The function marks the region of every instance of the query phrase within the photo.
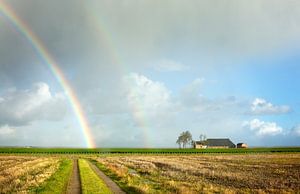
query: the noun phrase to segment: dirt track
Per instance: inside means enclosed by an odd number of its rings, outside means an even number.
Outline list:
[[[67,194],[81,194],[81,186],[79,170],[78,165],[78,161],[79,160],[75,159],[73,161],[73,168],[71,177],[68,185]]]
[[[103,180],[104,182],[108,187],[114,194],[126,194],[125,192],[121,190],[119,186],[108,177],[93,164],[90,161],[89,164],[92,169],[99,177],[99,178]]]
[[[73,162],[73,168],[71,177],[69,183],[68,182],[67,194],[81,194],[81,185],[79,169],[78,163],[78,159],[74,159]],[[108,187],[114,194],[126,194],[125,192],[121,190],[117,184],[115,183],[101,171],[93,164],[90,161],[89,164],[91,168],[99,177],[99,178],[103,180],[104,182]]]

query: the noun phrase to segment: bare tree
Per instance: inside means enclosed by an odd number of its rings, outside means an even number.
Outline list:
[[[186,145],[191,143],[192,139],[192,136],[190,132],[189,131],[185,131],[184,134],[184,146],[186,149]]]
[[[205,141],[206,139],[206,135],[204,134],[200,134],[199,138],[201,142],[202,141]]]
[[[181,133],[176,142],[179,146],[180,149],[181,147],[183,142],[183,138],[182,133]]]
[[[190,144],[191,145],[192,145],[192,141],[193,142],[191,133],[188,131],[184,131],[186,132],[182,132],[179,136],[176,142],[179,146],[179,148],[186,148],[186,145]]]

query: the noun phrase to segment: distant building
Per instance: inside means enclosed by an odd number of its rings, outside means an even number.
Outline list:
[[[226,138],[224,139],[207,139],[203,141],[195,141],[194,143],[194,147],[195,149],[212,148],[233,148],[237,147],[235,145],[230,139]]]
[[[237,148],[248,148],[248,145],[244,143],[238,143],[237,146]]]
[[[196,149],[200,149],[207,148],[207,144],[206,146],[203,142],[202,144],[203,141],[195,141],[194,144],[194,148]]]

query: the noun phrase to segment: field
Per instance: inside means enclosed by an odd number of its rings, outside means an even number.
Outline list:
[[[65,193],[67,192],[67,188],[71,174],[72,165],[72,161],[69,159],[62,159],[60,163],[60,165],[56,172],[50,177],[37,187],[31,190],[32,192],[37,193]]]
[[[96,159],[99,167],[117,181],[122,188],[126,191],[134,193],[209,193],[213,192],[230,193],[280,193],[284,192],[289,193],[296,193],[300,192],[300,154],[259,154],[231,155],[218,154],[216,155],[180,155],[172,156],[168,155],[160,156],[153,155],[120,156],[100,157]]]
[[[56,172],[59,166],[59,159],[55,158],[47,157],[15,156],[0,156],[0,193],[19,193],[29,191],[39,186],[40,185],[53,174]]]
[[[244,152],[234,153],[227,152],[223,153],[187,153],[169,152],[165,155],[162,151],[157,153],[150,149],[136,149],[145,151],[141,154],[136,152],[128,153],[129,149],[121,153],[116,149],[110,149],[118,152],[96,154],[92,151],[76,153],[85,149],[61,149],[54,151],[53,149],[21,148],[25,149],[31,149],[31,152],[23,153],[13,150],[9,153],[0,154],[0,193],[120,193],[120,188],[127,193],[245,193],[300,193],[300,154],[297,149],[285,148],[288,152],[267,148],[262,152],[262,147],[257,153],[250,149],[244,149]],[[74,188],[72,179],[79,179]],[[115,181],[114,186],[107,182],[107,179]],[[99,169],[109,177],[99,175]],[[32,149],[37,149],[37,152],[32,152]]]

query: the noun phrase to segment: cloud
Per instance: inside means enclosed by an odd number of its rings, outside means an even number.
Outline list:
[[[179,102],[181,104],[182,108],[189,109],[198,112],[198,113],[203,112],[219,112],[219,113],[223,112],[227,112],[233,114],[237,112],[241,112],[245,109],[246,105],[245,103],[238,99],[234,96],[221,97],[215,98],[210,98],[204,95],[202,90],[203,86],[205,83],[205,79],[203,78],[197,78],[188,84],[180,91]]]
[[[108,25],[105,26],[113,31],[121,45],[127,45],[123,52],[126,52],[126,56],[134,57],[138,55],[142,58],[148,56],[159,55],[166,51],[178,55],[183,54],[197,56],[198,61],[207,61],[216,60],[220,62],[224,58],[232,60],[241,57],[249,56],[275,50],[282,47],[299,42],[299,20],[300,16],[299,11],[299,2],[293,1],[285,2],[275,1],[274,5],[270,7],[267,2],[258,0],[247,2],[220,2],[216,8],[214,1],[199,1],[193,0],[187,5],[183,6],[182,1],[176,1],[166,1],[162,2],[145,1],[138,3],[131,1],[125,4],[120,4],[119,2],[101,3],[90,3],[98,16]],[[120,48],[125,48],[125,46],[120,46]],[[190,49],[188,53],[186,49]]]
[[[203,84],[205,80],[204,78],[197,78],[195,79],[190,83],[185,86],[183,90],[184,90],[185,93],[187,93],[195,95],[199,95],[200,89]]]
[[[254,119],[250,121],[245,121],[243,124],[244,127],[249,129],[252,131],[254,131],[257,136],[267,136],[271,135],[272,136],[280,134],[283,132],[283,128],[279,126],[274,122],[267,122],[261,121],[258,119]]]
[[[196,78],[190,83],[185,86],[180,93],[180,102],[187,106],[193,106],[201,104],[201,103],[204,99],[202,95],[201,94],[201,88],[205,80],[204,78]]]
[[[115,141],[115,147],[122,141],[121,134],[127,133],[139,139],[143,133],[135,126],[136,120],[133,116],[148,121],[144,123],[152,135],[154,143],[161,142],[172,146],[169,139],[179,133],[181,129],[191,129],[196,135],[200,129],[209,135],[226,136],[232,130],[234,137],[240,128],[240,123],[247,115],[240,113],[250,112],[249,103],[245,106],[239,106],[240,101],[239,97],[227,99],[226,95],[242,95],[248,82],[240,82],[238,86],[225,84],[235,80],[234,74],[244,72],[243,67],[248,65],[248,59],[267,58],[282,50],[287,54],[300,43],[300,7],[298,1],[285,1],[275,0],[271,7],[267,1],[255,0],[248,2],[219,2],[217,7],[215,2],[210,0],[192,0],[186,5],[180,0],[157,2],[159,1],[88,1],[83,4],[81,0],[25,1],[11,0],[6,2],[46,47],[50,55],[54,57],[65,76],[75,90],[87,114],[88,120],[105,124],[101,131],[112,131],[106,142]],[[7,126],[11,129],[24,130],[34,138],[37,131],[42,127],[45,131],[39,133],[39,137],[54,129],[62,130],[67,121],[55,122],[48,122],[44,126],[44,120],[61,120],[66,110],[66,100],[63,94],[56,93],[45,86],[38,86],[30,88],[31,84],[41,81],[46,82],[53,88],[61,88],[51,71],[25,37],[8,22],[4,17],[0,17],[0,126]],[[206,86],[202,76],[208,79],[218,79],[221,88]],[[169,71],[177,73],[163,74],[148,71],[150,62],[155,62],[152,68],[162,72]],[[266,110],[256,105],[255,114],[270,114],[270,110]],[[185,82],[185,81],[200,76],[177,93]],[[273,105],[272,112],[286,112],[279,106]],[[74,125],[70,130],[70,139],[74,139],[74,128],[80,126]],[[269,72],[275,70],[272,65],[265,63]],[[92,131],[97,133],[98,128],[91,123]],[[116,134],[120,134],[120,138],[112,140]],[[36,123],[35,131],[29,129]],[[7,91],[10,86],[18,89]],[[143,74],[135,73],[126,75],[130,72],[143,72]],[[165,84],[161,80],[168,80]],[[180,73],[180,77],[175,76]],[[16,142],[24,137],[20,137]]]
[[[181,63],[170,60],[162,60],[160,61],[154,65],[154,69],[161,72],[165,72],[180,71],[188,70],[189,68],[190,67]]]
[[[122,87],[110,88],[110,92],[115,95],[113,97],[97,95],[98,103],[106,104],[109,108],[112,103],[123,106],[122,111],[108,112],[104,112],[95,120],[102,126],[100,131],[95,130],[95,134],[99,132],[100,137],[102,131],[108,130],[107,137],[99,138],[99,146],[103,142],[109,142],[108,145],[112,142],[118,142],[119,136],[118,134],[122,134],[124,130],[129,137],[134,137],[131,143],[129,141],[127,145],[133,145],[135,141],[139,146],[144,139],[148,139],[149,145],[173,146],[173,141],[180,132],[185,129],[191,131],[196,139],[201,133],[205,133],[210,136],[223,137],[230,136],[236,130],[240,128],[240,121],[236,113],[239,106],[239,100],[235,97],[231,96],[226,98],[212,99],[201,95],[201,89],[204,83],[204,78],[197,78],[183,88],[182,94],[178,96],[172,93],[168,87],[162,82],[154,80],[142,74],[136,73],[130,73],[122,79]],[[111,101],[115,97],[119,95],[118,99]],[[96,109],[102,109],[98,105]],[[115,140],[110,140],[113,136]],[[101,94],[107,93],[103,91]]]
[[[62,66],[72,68],[75,72],[77,64],[83,64],[79,72],[81,76],[82,70],[93,69],[89,73],[101,73],[112,67],[111,55],[121,58],[128,67],[139,66],[163,58],[171,58],[170,52],[180,60],[186,56],[193,61],[198,61],[193,65],[205,64],[209,65],[201,65],[201,70],[208,68],[222,67],[230,61],[268,52],[299,44],[300,39],[298,35],[300,31],[299,23],[300,19],[299,2],[295,1],[284,2],[278,1],[271,6],[267,2],[256,0],[250,2],[220,2],[217,9],[214,2],[193,0],[187,5],[183,5],[182,1],[168,1],[160,2],[146,1],[140,2],[130,1],[126,3],[102,1],[88,1],[83,5],[80,0],[66,1],[45,1],[37,3],[31,0],[25,2],[12,0],[7,2],[41,40],[58,62],[63,61]],[[24,71],[30,76],[38,76],[40,71],[32,75],[32,71],[42,65],[32,65],[40,61],[34,50],[29,49],[28,42],[24,41],[19,33],[13,31],[1,18],[0,38],[1,42],[0,55],[2,65],[6,66],[5,70],[11,74],[7,77],[3,74],[0,79],[16,79],[24,75]],[[183,64],[171,65],[164,68],[175,70],[181,69]],[[35,67],[28,69],[28,65]]]
[[[120,145],[121,146],[149,146],[151,142],[155,142],[155,145],[167,145],[161,138],[157,138],[157,134],[161,134],[165,133],[174,127],[174,125],[169,125],[169,121],[175,119],[174,114],[176,107],[176,103],[172,97],[170,90],[162,82],[153,80],[146,76],[139,73],[130,73],[123,77],[117,87],[107,88],[108,91],[101,90],[96,97],[99,101],[90,101],[92,107],[97,104],[96,108],[92,109],[99,112],[102,108],[101,114],[98,114],[96,121],[91,124],[99,145],[110,146]],[[126,140],[121,140],[124,133],[125,132],[127,136]],[[109,96],[109,94],[113,94],[113,96]],[[108,107],[104,109],[104,111],[102,107]]]
[[[31,122],[42,119],[49,120],[57,120],[61,119],[64,115],[66,111],[66,103],[64,95],[59,93],[53,95],[50,91],[49,86],[45,83],[41,82],[39,83],[35,83],[30,89],[24,90],[20,90],[12,89],[5,92],[0,98],[0,125],[19,126],[26,125]]]
[[[153,81],[142,75],[136,73],[132,73],[124,78],[124,82],[127,89],[127,101],[130,108],[131,106],[131,111],[136,112],[142,112],[146,114],[153,112],[159,112],[163,110],[169,106],[170,100],[170,91],[166,88],[164,84],[160,82]]]
[[[171,96],[170,92],[162,82],[154,81],[150,79],[144,75],[137,73],[131,73],[126,75],[125,75],[116,83],[111,84],[111,87],[98,87],[91,90],[91,94],[86,102],[90,108],[91,113],[104,115],[111,114],[124,114],[135,112],[154,112],[167,106],[171,100]]]
[[[250,113],[256,115],[260,115],[277,114],[283,114],[288,113],[292,110],[291,109],[289,106],[285,105],[278,106],[266,101],[265,99],[260,98],[256,98],[252,103],[251,109]]]
[[[300,125],[296,125],[298,126],[293,127],[291,131],[292,134],[300,137]]]
[[[15,129],[10,127],[11,126],[5,125],[4,126],[0,126],[0,135],[2,136],[6,136],[11,135],[15,133]]]

